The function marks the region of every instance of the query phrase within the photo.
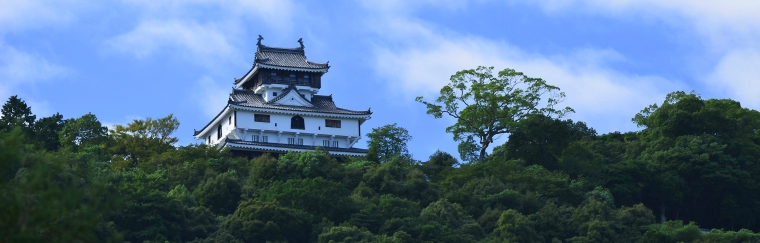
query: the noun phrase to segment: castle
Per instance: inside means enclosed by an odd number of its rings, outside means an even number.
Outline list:
[[[350,110],[337,107],[333,101],[332,96],[318,95],[322,82],[322,77],[330,68],[329,63],[315,63],[306,59],[302,39],[298,40],[300,47],[292,48],[280,48],[266,46],[260,43],[263,38],[259,35],[253,67],[241,78],[236,78],[226,106],[203,128],[194,132],[195,139],[204,140],[207,145],[231,149],[233,153],[253,155],[268,153],[278,154],[293,151],[298,152],[312,150],[321,147],[333,156],[365,156],[368,150],[352,147],[361,139],[361,125],[372,117],[369,109],[365,111]]]

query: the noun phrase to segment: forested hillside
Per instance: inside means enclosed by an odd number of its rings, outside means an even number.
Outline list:
[[[430,242],[760,242],[760,206],[760,113],[729,99],[704,99],[693,93],[673,92],[662,102],[630,116],[644,129],[638,132],[599,134],[584,123],[535,113],[526,114],[510,128],[506,144],[495,144],[492,154],[474,152],[466,163],[450,155],[455,151],[437,151],[425,161],[415,161],[405,147],[412,138],[405,129],[393,124],[374,129],[367,136],[370,153],[366,158],[333,158],[320,151],[245,159],[201,145],[177,146],[174,132],[180,124],[171,114],[163,118],[138,120],[108,129],[91,113],[75,119],[58,114],[38,119],[24,101],[14,95],[3,105],[0,123],[0,242]],[[714,229],[704,234],[699,228]]]

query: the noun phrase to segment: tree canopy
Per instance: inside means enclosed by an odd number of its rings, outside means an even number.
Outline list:
[[[424,242],[760,242],[759,206],[760,172],[760,113],[729,99],[704,99],[695,93],[673,92],[660,104],[647,107],[633,119],[645,128],[637,132],[598,134],[584,123],[533,112],[512,123],[508,142],[495,146],[493,153],[477,163],[461,163],[447,151],[436,151],[425,161],[415,161],[408,153],[409,132],[395,124],[380,126],[367,135],[372,154],[366,157],[335,158],[323,150],[245,158],[203,144],[178,146],[173,133],[180,123],[172,114],[158,119],[139,119],[108,131],[93,114],[67,119],[60,114],[37,119],[22,99],[12,99],[6,106],[24,107],[21,117],[35,117],[34,122],[8,123],[0,132],[0,242]]]
[[[451,76],[449,84],[441,88],[439,95],[433,102],[425,101],[421,95],[415,99],[426,106],[428,114],[432,115],[436,118],[440,118],[445,114],[457,119],[456,123],[446,128],[446,132],[452,133],[455,141],[460,141],[459,150],[461,159],[471,161],[483,161],[486,155],[486,150],[494,140],[496,136],[512,132],[517,127],[517,123],[531,115],[537,114],[562,117],[567,113],[574,112],[570,107],[560,108],[555,107],[565,98],[565,94],[559,91],[558,87],[550,85],[542,79],[530,77],[513,69],[504,69],[494,76],[493,67],[485,67],[481,66],[475,69],[462,70]],[[545,105],[542,105],[542,99],[545,99]]]

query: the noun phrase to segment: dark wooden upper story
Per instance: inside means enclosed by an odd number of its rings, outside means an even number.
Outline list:
[[[262,37],[259,35],[254,63],[251,69],[242,79],[235,79],[235,84],[244,89],[254,89],[263,84],[279,84],[303,86],[309,86],[317,89],[321,88],[321,76],[329,70],[329,63],[318,63],[309,61],[305,55],[303,42],[299,39],[300,47],[292,48],[285,48],[271,47],[261,44]]]
[[[307,86],[319,89],[321,88],[321,77],[324,73],[314,72],[304,72],[266,69],[263,70],[259,69],[253,77],[243,84],[243,89],[253,90],[263,84],[278,84],[302,86]]]

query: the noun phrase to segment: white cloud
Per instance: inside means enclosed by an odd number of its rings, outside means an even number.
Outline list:
[[[134,30],[111,39],[108,44],[116,50],[132,54],[139,58],[143,58],[151,55],[161,49],[166,48],[178,48],[183,51],[186,50],[192,53],[193,57],[202,62],[214,61],[218,58],[227,56],[234,52],[234,48],[225,33],[221,31],[219,26],[214,24],[200,24],[190,21],[170,20],[166,21],[148,20],[139,24]]]
[[[724,56],[713,71],[707,78],[708,84],[712,87],[730,94],[738,100],[742,102],[744,107],[750,107],[754,109],[760,109],[760,52],[753,49],[733,51]]]
[[[49,62],[45,59],[19,50],[11,46],[6,45],[0,42],[0,81],[0,97],[8,97],[17,94],[15,88],[20,85],[28,85],[39,81],[51,79],[58,76],[66,74],[67,72],[66,68]]]
[[[42,25],[57,24],[63,24],[71,22],[75,17],[78,12],[89,7],[90,2],[75,0],[45,1],[39,0],[26,0],[22,1],[10,0],[0,0],[0,31],[20,29],[37,27]]]
[[[624,60],[621,55],[611,50],[583,49],[576,52],[548,56],[526,52],[508,43],[454,33],[450,34],[439,34],[447,31],[428,27],[413,21],[396,18],[381,20],[391,29],[380,33],[390,33],[388,42],[395,43],[391,45],[376,44],[374,64],[379,75],[384,75],[390,86],[403,91],[407,99],[419,95],[424,95],[431,100],[441,87],[448,83],[450,75],[460,70],[474,68],[478,66],[494,66],[496,70],[512,68],[529,76],[542,78],[551,84],[560,87],[568,96],[563,104],[574,108],[577,113],[570,118],[584,121],[603,132],[618,130],[625,131],[635,129],[635,125],[630,122],[630,118],[647,105],[660,101],[667,92],[677,89],[677,82],[654,76],[644,76],[621,73],[607,67],[608,63]]]
[[[589,0],[561,1],[551,0],[530,1],[529,4],[538,4],[550,13],[565,11],[575,11],[579,9],[599,13],[613,17],[630,16],[660,19],[684,32],[693,31],[703,38],[694,40],[690,39],[685,41],[703,43],[708,49],[705,58],[717,58],[715,67],[706,69],[703,73],[695,74],[696,79],[706,82],[711,89],[705,92],[712,96],[730,97],[756,109],[760,107],[760,68],[756,67],[760,60],[760,15],[758,11],[760,7],[760,1],[748,0],[714,1],[668,0],[621,0],[617,1]]]
[[[213,18],[219,18],[230,17],[234,18],[243,17],[257,17],[271,25],[282,27],[283,24],[289,24],[291,20],[293,8],[293,4],[288,0],[172,0],[164,1],[142,0],[124,0],[130,5],[135,6],[141,9],[143,15],[149,18],[166,17],[172,18],[181,17],[189,17],[193,15],[214,15]]]
[[[270,0],[249,1],[245,0],[192,0],[182,1],[178,0],[160,1],[138,0],[125,0],[126,7],[135,9],[137,13],[137,24],[133,29],[107,40],[106,44],[111,49],[140,58],[150,57],[160,52],[165,54],[181,56],[192,62],[199,63],[214,70],[221,64],[240,61],[240,53],[246,52],[238,50],[244,43],[254,41],[246,37],[246,30],[253,24],[258,27],[265,26],[258,23],[263,23],[267,26],[281,30],[287,30],[292,25],[294,8],[289,0],[276,1]]]
[[[663,20],[678,27],[693,28],[706,38],[707,44],[718,50],[732,49],[738,46],[757,46],[757,42],[760,38],[760,14],[756,14],[760,6],[760,1],[748,0],[713,1],[678,0],[619,0],[615,1],[599,0],[576,0],[572,1],[544,0],[542,1],[519,1],[533,4],[537,4],[550,13],[555,13],[565,11],[586,11],[614,17],[652,17]]]
[[[232,88],[226,89],[221,85],[219,85],[220,82],[213,80],[211,77],[205,76],[198,80],[197,85],[199,87],[201,96],[198,100],[198,104],[201,108],[205,115],[205,117],[212,117],[218,114],[225,106],[227,101],[224,97],[227,97],[231,91]]]

